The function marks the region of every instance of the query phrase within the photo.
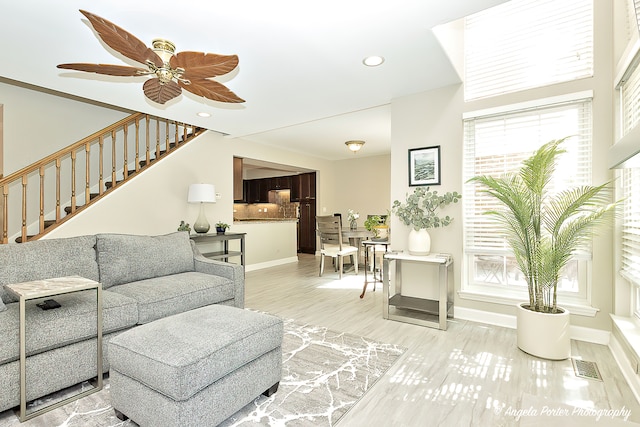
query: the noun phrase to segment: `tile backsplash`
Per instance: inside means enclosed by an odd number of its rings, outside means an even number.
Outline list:
[[[234,220],[251,219],[287,218],[296,218],[299,202],[290,202],[290,191],[286,190],[282,191],[269,191],[269,199],[273,203],[243,204],[234,204]]]

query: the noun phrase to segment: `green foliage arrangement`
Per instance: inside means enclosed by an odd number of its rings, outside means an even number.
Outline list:
[[[216,229],[221,229],[225,230],[231,227],[230,226],[230,225],[221,221],[220,221],[215,224]]]
[[[185,221],[181,221],[177,230],[178,231],[185,231],[190,232],[191,230],[189,223],[185,223]]]
[[[553,140],[540,147],[522,166],[518,172],[498,178],[483,176],[474,177],[470,181],[482,184],[484,192],[502,202],[502,209],[484,212],[495,217],[504,227],[505,237],[515,256],[519,268],[527,282],[529,294],[529,309],[538,312],[557,313],[557,287],[561,271],[576,250],[588,246],[595,229],[611,220],[618,202],[611,203],[611,190],[609,182],[598,186],[580,186],[549,195],[547,188],[555,170],[557,157],[566,151],[559,147],[565,139]]]
[[[392,210],[405,225],[413,227],[416,230],[443,227],[449,225],[453,219],[449,215],[441,217],[438,214],[438,210],[447,205],[458,202],[462,196],[456,192],[448,192],[442,195],[435,191],[430,191],[429,187],[417,187],[412,194],[407,194],[405,204],[396,199],[392,206]]]

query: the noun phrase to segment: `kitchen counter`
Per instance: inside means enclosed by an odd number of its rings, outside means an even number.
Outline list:
[[[234,223],[246,223],[250,222],[257,223],[282,222],[298,222],[298,218],[245,218],[243,219],[234,219]]]

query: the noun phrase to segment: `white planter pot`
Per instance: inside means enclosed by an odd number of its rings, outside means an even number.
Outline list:
[[[563,360],[571,357],[570,336],[570,313],[565,309],[560,313],[555,314],[535,312],[522,307],[530,305],[528,303],[522,303],[517,305],[517,345],[523,351],[534,356],[551,360]]]
[[[428,255],[430,252],[431,241],[429,233],[426,229],[421,229],[417,231],[412,228],[409,234],[408,239],[408,250],[411,255]]]

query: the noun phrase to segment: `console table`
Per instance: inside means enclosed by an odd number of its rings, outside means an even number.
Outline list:
[[[196,246],[213,242],[223,242],[223,247],[221,251],[205,252],[203,254],[206,258],[221,260],[228,262],[229,257],[240,256],[241,265],[245,266],[245,237],[246,233],[238,233],[226,232],[222,234],[205,233],[201,234],[191,234],[190,238],[195,242]],[[240,240],[240,251],[229,251],[229,240]]]
[[[102,287],[98,282],[78,276],[70,276],[6,285],[5,287],[10,293],[19,298],[19,331],[20,353],[20,405],[19,418],[22,422],[63,405],[79,398],[98,391],[103,388],[102,343]],[[27,414],[26,401],[26,301],[46,298],[86,290],[96,290],[96,296],[97,372],[97,385],[93,388]]]
[[[452,257],[448,254],[435,254],[424,256],[419,256],[402,253],[389,252],[384,255],[383,282],[383,318],[447,330],[447,317],[453,318],[453,282],[451,273],[453,262]],[[402,294],[402,263],[415,263],[423,265],[433,265],[438,266],[438,275],[439,299],[435,300],[406,296]],[[395,263],[395,294],[390,296],[390,268],[392,263]],[[437,321],[429,320],[433,315],[437,316]]]

